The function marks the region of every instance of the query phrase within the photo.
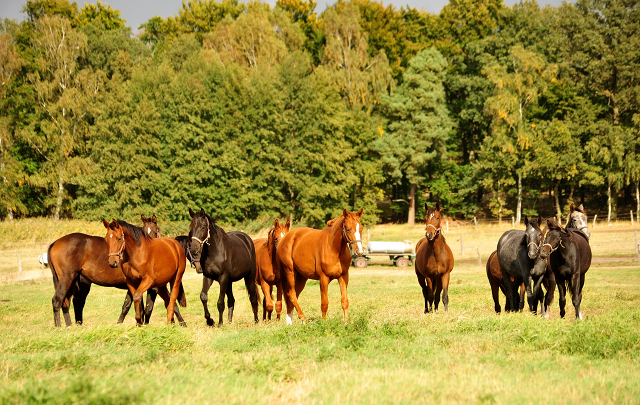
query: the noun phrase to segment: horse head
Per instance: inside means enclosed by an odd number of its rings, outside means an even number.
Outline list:
[[[276,250],[280,241],[288,232],[290,228],[290,222],[288,219],[285,225],[280,224],[277,218],[274,223],[274,227],[269,231],[267,243],[268,246],[272,246]]]
[[[124,229],[114,218],[110,223],[104,219],[102,219],[103,224],[107,230],[107,234],[105,239],[109,247],[109,251],[108,262],[110,267],[115,268],[119,266],[122,259],[125,248],[125,238]]]
[[[587,236],[587,239],[590,239],[590,232],[587,227],[588,221],[588,217],[584,208],[582,204],[578,207],[574,207],[574,204],[570,204],[570,218],[566,228],[571,228],[579,230]]]
[[[527,251],[529,259],[535,259],[538,255],[541,242],[542,233],[543,233],[540,227],[542,220],[539,216],[538,219],[529,219],[525,214],[524,218],[525,226],[526,226],[525,233],[527,245]]]
[[[360,221],[363,211],[361,208],[357,213],[350,212],[345,209],[342,214],[343,218],[343,237],[350,248],[352,244],[356,244],[355,254],[361,257],[364,253],[362,246],[361,233],[363,227]]]
[[[141,218],[143,222],[143,227],[144,233],[150,237],[155,238],[160,238],[160,228],[158,227],[157,220],[156,216],[154,215],[150,218],[145,217],[142,213]]]
[[[559,248],[564,247],[562,243],[562,237],[567,235],[567,231],[565,230],[556,223],[555,219],[549,218],[547,220],[547,226],[543,234],[542,243],[539,250],[538,259],[534,265],[533,269],[531,271],[531,275],[537,277],[543,275],[546,269],[547,261],[552,253],[556,251]]]
[[[189,247],[188,254],[188,258],[191,262],[192,265],[195,265],[197,273],[202,273],[202,270],[200,262],[200,258],[205,244],[209,243],[211,232],[211,226],[215,224],[210,223],[209,218],[205,213],[204,209],[202,209],[198,212],[194,212],[189,207],[189,212],[192,219],[190,225],[189,239],[188,246]]]
[[[441,219],[444,208],[440,207],[438,202],[434,207],[429,207],[427,203],[425,203],[425,212],[426,232],[425,236],[429,241],[433,241],[441,232]]]

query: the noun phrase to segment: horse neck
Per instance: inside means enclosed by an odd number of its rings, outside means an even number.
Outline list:
[[[336,253],[340,253],[347,243],[344,240],[343,228],[344,218],[342,215],[334,223],[331,227],[329,231],[328,238],[328,243],[332,251],[335,251]]]
[[[125,243],[125,247],[124,251],[128,258],[128,261],[136,261],[139,256],[143,250],[142,248],[146,246],[146,240],[144,236],[145,235],[141,236],[140,245],[136,243],[133,237],[127,230],[123,232]]]
[[[444,244],[444,239],[441,234],[440,234],[431,241],[427,240],[427,255],[433,255],[437,259],[446,255],[444,247],[445,243]]]

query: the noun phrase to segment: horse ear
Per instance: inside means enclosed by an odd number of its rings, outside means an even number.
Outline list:
[[[279,227],[279,223],[278,219],[275,219],[274,224],[274,228],[278,228]]]
[[[428,214],[429,208],[428,203],[425,202],[425,210]]]
[[[205,212],[203,208],[201,208],[200,213],[201,214],[204,216],[205,214]]]
[[[109,227],[109,223],[107,220],[106,222],[106,218],[105,220],[103,217],[102,222],[104,226],[104,227],[108,229]]]
[[[552,227],[554,224],[554,222],[552,218],[547,218],[546,222],[548,227]]]
[[[148,221],[147,220],[147,219],[144,214],[141,214],[141,219],[143,223]]]
[[[436,210],[439,211],[440,211],[440,207],[438,202],[436,202],[435,207]]]
[[[363,209],[361,208],[356,214],[356,215],[359,219],[361,217],[363,213]]]
[[[345,209],[343,209],[343,213],[342,216],[347,217],[348,213],[349,212]]]
[[[194,217],[195,213],[190,207],[189,209],[189,213],[192,218]]]
[[[575,207],[573,203],[571,203],[570,208],[570,213],[573,213],[575,211]]]
[[[585,212],[583,205],[584,204],[580,204],[580,206],[578,208],[580,211]]]
[[[287,220],[285,227],[288,231],[290,228],[291,224],[290,220]]]
[[[155,215],[153,215],[151,219],[151,221],[157,224],[157,219]]]
[[[112,218],[112,220],[110,224],[109,225],[110,228],[114,230],[118,228],[120,226],[116,219]]]
[[[539,226],[541,226],[543,221],[542,222],[542,218],[539,214],[538,217],[537,221]]]
[[[529,220],[527,215],[524,215],[524,221],[526,227],[529,223]]]

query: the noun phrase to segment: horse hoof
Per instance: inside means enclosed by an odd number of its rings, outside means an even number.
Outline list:
[[[180,322],[180,326],[182,327],[186,327],[187,326],[186,322]]]
[[[209,319],[206,319],[206,324],[209,326],[214,326],[214,322],[211,318],[207,318]]]

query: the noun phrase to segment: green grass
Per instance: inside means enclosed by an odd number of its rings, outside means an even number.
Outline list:
[[[337,281],[329,286],[329,320],[321,320],[318,283],[310,282],[299,300],[310,322],[303,326],[296,318],[292,327],[277,322],[253,324],[245,288],[235,283],[236,307],[234,323],[219,329],[206,327],[199,298],[201,278],[190,268],[184,282],[189,306],[182,311],[189,327],[166,326],[164,309],[159,301],[149,327],[136,328],[131,313],[123,325],[115,325],[125,293],[119,290],[93,286],[85,311],[85,326],[54,329],[51,309],[52,285],[49,277],[1,284],[0,293],[0,403],[233,403],[446,403],[636,403],[640,397],[640,266],[594,265],[587,275],[582,310],[587,319],[583,322],[573,321],[573,308],[569,303],[567,319],[559,319],[556,297],[549,321],[527,313],[495,315],[484,268],[464,263],[453,268],[449,312],[424,315],[421,292],[411,269],[402,271],[388,265],[352,271],[349,288],[351,322],[343,325]],[[217,283],[210,292],[210,309],[216,314]]]

